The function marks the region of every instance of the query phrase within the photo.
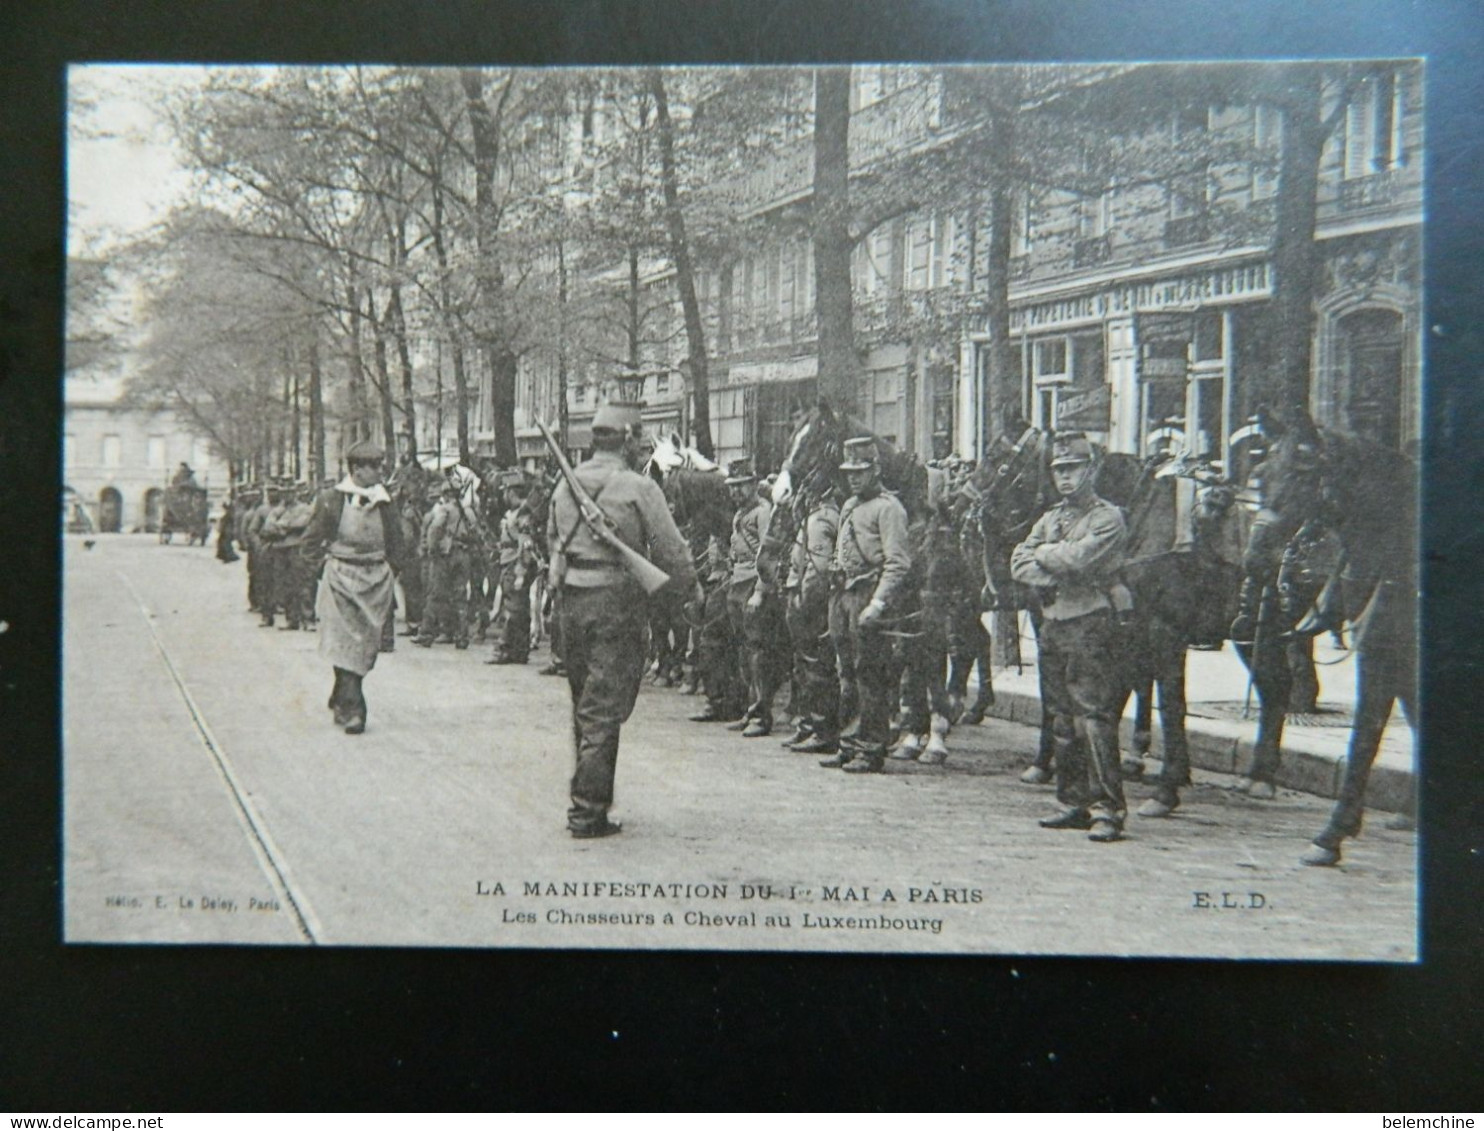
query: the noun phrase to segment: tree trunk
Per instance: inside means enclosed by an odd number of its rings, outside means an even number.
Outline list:
[[[1301,67],[1285,94],[1273,256],[1273,305],[1275,361],[1265,399],[1284,414],[1309,407],[1314,304],[1319,253],[1315,238],[1319,159],[1327,131],[1321,121],[1321,71],[1316,67]]]
[[[640,291],[639,268],[639,250],[637,245],[631,243],[628,248],[628,281],[626,297],[627,303],[626,312],[627,352],[625,364],[630,374],[638,373],[640,369],[640,316],[639,305]]]
[[[499,155],[499,125],[484,99],[484,75],[476,68],[466,68],[459,72],[470,121],[474,159],[476,237],[478,252],[476,272],[480,309],[477,332],[491,380],[491,402],[497,459],[515,462],[514,427],[516,356],[509,343],[504,308],[503,275],[496,246],[498,218],[495,199],[495,178]],[[509,95],[513,78],[509,79],[501,100]]]
[[[389,464],[394,464],[398,450],[397,445],[394,411],[394,398],[390,379],[385,335],[382,323],[375,316],[374,297],[369,287],[366,292],[367,316],[373,331],[373,352],[380,403],[384,450]]]
[[[416,409],[414,387],[414,375],[407,333],[405,316],[399,286],[393,284],[389,303],[390,325],[396,346],[401,378],[402,408],[404,433],[408,438],[411,455],[416,458],[417,444]]]
[[[350,329],[349,373],[350,377],[351,441],[365,438],[369,431],[366,426],[367,410],[367,399],[361,324],[362,315],[355,280],[347,282],[346,305],[349,311]]]
[[[452,345],[455,387],[456,433],[461,462],[467,466],[472,464],[472,453],[470,443],[469,410],[469,392],[464,350],[456,338]]]
[[[1016,363],[1010,336],[1010,253],[1013,207],[1013,196],[1009,175],[1002,162],[996,161],[989,172],[989,222],[985,308],[988,337],[983,410],[985,414],[982,436],[985,447],[1007,429],[1007,423],[1012,417],[1019,418],[1023,410],[1019,367]],[[991,153],[1008,154],[1014,142],[1013,112],[995,114],[990,129]]]
[[[518,359],[514,353],[502,347],[491,351],[488,360],[491,376],[491,405],[493,414],[495,453],[497,463],[508,468],[518,463],[514,424],[514,416]]]
[[[818,325],[818,391],[838,412],[846,410],[854,398],[857,364],[853,337],[852,312],[848,134],[849,128],[850,67],[823,67],[815,70],[814,190],[813,229],[816,271],[816,306]]]
[[[323,379],[319,352],[318,329],[316,326],[311,333],[308,350],[309,383],[308,396],[308,423],[309,471],[316,489],[326,476],[325,443],[325,428],[323,404]]]
[[[692,402],[692,428],[696,447],[707,459],[714,459],[715,451],[709,422],[709,366],[702,319],[698,301],[683,212],[680,206],[674,152],[674,134],[662,72],[653,68],[649,73],[649,86],[656,103],[662,167],[662,184],[665,217],[672,259],[675,265],[687,339],[689,371],[689,390]]]

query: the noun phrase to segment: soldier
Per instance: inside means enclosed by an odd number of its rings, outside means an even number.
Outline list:
[[[1051,466],[1054,483],[1063,500],[1038,520],[1027,537],[1011,554],[1011,577],[1039,590],[1043,615],[1038,646],[1043,692],[1053,719],[1056,753],[1057,796],[1063,811],[1039,822],[1045,828],[1086,830],[1093,841],[1110,842],[1121,838],[1126,809],[1120,774],[1118,723],[1123,681],[1119,669],[1115,597],[1124,592],[1116,577],[1123,561],[1126,530],[1122,511],[1095,494],[1096,467],[1092,445],[1083,433],[1071,432],[1056,435]]]
[[[573,708],[576,767],[571,783],[568,828],[574,838],[606,837],[621,830],[609,817],[621,728],[634,708],[645,665],[644,641],[650,600],[683,599],[695,588],[695,573],[687,547],[676,526],[659,487],[648,477],[631,470],[626,457],[636,440],[638,409],[608,403],[595,414],[592,430],[593,456],[574,471],[577,482],[601,510],[616,537],[670,575],[670,582],[650,598],[625,566],[620,551],[589,528],[572,488],[565,480],[555,489],[548,522],[552,586],[560,592],[561,630]]]
[[[425,604],[424,565],[421,553],[424,520],[422,492],[417,490],[414,478],[409,477],[398,492],[398,506],[404,544],[408,549],[409,560],[399,579],[402,590],[405,625],[402,635],[417,637]]]
[[[304,540],[307,554],[324,561],[323,581],[318,592],[317,612],[320,623],[319,652],[334,666],[335,682],[328,706],[334,713],[335,724],[349,734],[361,734],[365,728],[368,710],[361,681],[375,664],[380,647],[382,631],[392,606],[396,572],[402,568],[404,557],[401,530],[390,496],[381,482],[384,453],[373,441],[361,440],[346,451],[347,476],[333,488],[321,492],[315,502]]]
[[[313,616],[309,593],[312,576],[304,551],[306,530],[311,517],[313,492],[307,483],[298,483],[276,517],[276,526],[282,534],[276,550],[279,559],[274,578],[278,587],[277,605],[283,609],[286,623],[281,630],[297,630],[307,627]]]
[[[425,612],[419,635],[414,642],[423,647],[452,642],[458,650],[468,649],[468,594],[471,572],[471,557],[476,545],[477,517],[460,499],[457,486],[450,480],[436,487],[440,497],[428,518],[424,533],[423,551],[431,566],[427,597],[428,608]]]
[[[771,513],[771,503],[761,495],[750,458],[732,460],[726,481],[738,510],[734,513],[730,547],[731,571],[726,598],[735,664],[746,687],[747,705],[741,720],[729,727],[742,730],[745,737],[760,737],[771,733],[773,721],[772,708],[778,682],[777,645],[784,631],[780,601],[759,576],[757,558]]]
[[[692,611],[697,655],[696,667],[701,688],[707,700],[707,707],[689,719],[696,722],[732,722],[742,717],[746,690],[745,681],[737,659],[738,654],[728,608],[728,593],[732,570],[729,544],[719,536],[712,535],[703,556],[702,581],[703,589]]]
[[[829,614],[830,635],[836,651],[840,685],[840,722],[856,716],[855,733],[842,735],[840,752],[820,764],[854,773],[881,772],[889,739],[889,718],[898,697],[891,639],[882,630],[896,620],[905,597],[912,563],[905,506],[881,486],[875,438],[867,436],[845,441],[842,469],[852,493],[840,512],[839,528],[831,565],[834,587]]]
[[[839,681],[833,645],[829,637],[830,567],[838,534],[840,514],[837,491],[832,485],[814,502],[795,539],[785,583],[786,619],[793,650],[795,683],[799,696],[799,726],[788,747],[802,753],[836,753],[839,745]]]
[[[499,582],[501,593],[501,608],[495,629],[496,642],[487,664],[524,664],[528,661],[531,643],[531,590],[540,562],[533,534],[531,513],[528,504],[530,487],[521,471],[507,472],[503,480],[505,511],[501,518],[498,545]]]
[[[274,520],[283,507],[283,491],[279,482],[270,482],[265,485],[263,501],[255,511],[249,523],[248,534],[256,565],[255,576],[258,582],[256,601],[260,617],[260,627],[274,627],[278,593],[277,571],[280,557],[276,548],[281,536]]]

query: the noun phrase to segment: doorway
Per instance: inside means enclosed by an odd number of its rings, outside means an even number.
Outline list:
[[[122,498],[120,492],[112,487],[105,487],[99,493],[99,528],[102,533],[117,533],[121,531],[122,517]]]

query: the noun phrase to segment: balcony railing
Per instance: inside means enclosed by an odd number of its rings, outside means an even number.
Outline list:
[[[1342,210],[1357,210],[1396,204],[1402,195],[1402,182],[1396,171],[1386,171],[1369,176],[1341,181],[1339,203]]]
[[[1073,265],[1077,268],[1088,268],[1104,262],[1111,257],[1112,243],[1110,233],[1099,236],[1080,239],[1074,244]]]
[[[1166,220],[1164,237],[1167,247],[1173,248],[1202,243],[1210,238],[1210,219],[1207,213],[1195,213]]]

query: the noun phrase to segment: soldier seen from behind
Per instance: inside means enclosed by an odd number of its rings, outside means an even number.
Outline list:
[[[695,574],[688,548],[654,480],[631,469],[630,460],[639,424],[638,408],[608,403],[596,412],[592,428],[593,456],[571,472],[578,488],[564,478],[553,494],[548,522],[548,544],[551,550],[550,581],[559,595],[559,619],[572,706],[575,759],[567,817],[570,834],[579,839],[605,837],[621,831],[610,817],[621,728],[634,709],[645,666],[645,639],[651,600],[685,600],[695,588]],[[638,555],[670,576],[651,596],[635,576],[632,557]],[[601,534],[588,520],[602,523]],[[584,506],[596,507],[584,518]]]

